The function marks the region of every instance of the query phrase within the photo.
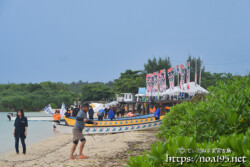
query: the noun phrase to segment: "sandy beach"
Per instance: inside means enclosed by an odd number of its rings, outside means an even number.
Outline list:
[[[72,135],[70,134],[56,133],[54,136],[44,140],[31,145],[27,146],[27,154],[25,155],[20,154],[16,155],[13,147],[13,151],[1,154],[0,155],[0,166],[9,167],[32,167],[36,166],[61,167],[90,167],[101,166],[105,167],[120,166],[126,165],[126,161],[128,160],[130,156],[142,154],[141,153],[149,149],[149,144],[156,141],[155,136],[157,129],[152,129],[147,131],[135,131],[123,133],[112,134],[86,135],[87,141],[83,153],[89,157],[88,159],[78,160],[69,160],[69,155],[72,144]],[[79,146],[76,151],[77,155],[79,151]],[[20,146],[20,152],[22,149]]]

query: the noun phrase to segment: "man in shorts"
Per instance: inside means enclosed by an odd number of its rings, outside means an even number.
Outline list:
[[[88,157],[82,154],[82,153],[84,146],[86,142],[86,140],[82,132],[84,128],[84,123],[97,125],[98,123],[92,121],[87,119],[87,113],[89,109],[89,104],[87,102],[83,102],[81,110],[78,113],[76,117],[76,121],[74,126],[73,129],[73,145],[71,150],[70,159],[77,159],[73,155],[75,151],[79,141],[81,142],[80,147],[78,159],[85,159]]]

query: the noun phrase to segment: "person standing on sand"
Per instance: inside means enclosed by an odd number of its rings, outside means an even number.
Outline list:
[[[94,111],[91,105],[90,108],[88,112],[89,116],[89,119],[93,121]]]
[[[19,109],[17,112],[17,116],[15,120],[14,127],[15,127],[14,130],[13,134],[15,138],[15,144],[16,154],[19,154],[19,139],[20,137],[21,141],[23,149],[23,154],[26,154],[26,148],[25,139],[27,135],[28,122],[26,116],[25,118],[24,113],[22,109]]]
[[[58,110],[57,109],[53,115],[54,121],[53,126],[53,130],[55,133],[56,125],[59,124],[60,124],[61,114],[60,116],[60,111]]]
[[[81,109],[78,113],[76,117],[76,121],[72,131],[73,133],[73,145],[71,149],[70,159],[72,160],[77,158],[73,156],[74,153],[78,144],[79,140],[81,141],[79,153],[78,159],[84,159],[88,158],[88,157],[82,154],[83,149],[86,142],[86,139],[82,133],[84,128],[85,123],[90,124],[98,125],[97,124],[99,123],[91,121],[87,119],[87,113],[89,110],[89,104],[87,102],[84,102]]]
[[[105,113],[104,118],[105,116],[105,120],[107,118],[109,109],[108,109],[107,105],[104,109]]]
[[[115,120],[115,115],[111,107],[108,115],[108,116],[111,121],[113,121],[114,118]]]

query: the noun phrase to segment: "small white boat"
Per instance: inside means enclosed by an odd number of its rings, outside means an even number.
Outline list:
[[[161,119],[156,121],[146,123],[136,124],[120,126],[107,126],[103,127],[99,126],[85,127],[83,133],[84,134],[100,134],[105,133],[103,134],[110,133],[118,133],[130,131],[144,130],[159,127],[162,123]],[[57,125],[57,129],[59,132],[66,133],[72,133],[72,130],[73,126]]]
[[[48,115],[49,116],[26,116],[29,122],[30,121],[53,121],[54,118],[53,117]],[[15,121],[16,117],[16,115],[14,115],[11,113],[10,113],[6,116],[10,119],[8,120]],[[63,121],[65,120],[60,120]]]

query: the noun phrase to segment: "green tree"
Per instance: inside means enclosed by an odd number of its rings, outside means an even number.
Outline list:
[[[82,95],[81,99],[84,101],[92,101],[106,100],[104,99],[108,98],[114,97],[114,92],[112,88],[108,86],[103,83],[97,82],[99,83],[85,84],[82,87],[81,95]]]
[[[145,87],[145,85],[146,83],[144,74],[140,71],[138,71],[126,70],[125,73],[121,73],[120,77],[119,78],[114,80],[114,88],[116,93],[137,93],[139,87]]]
[[[158,60],[154,57],[151,61],[151,59],[148,59],[148,62],[144,64],[144,72],[145,74],[150,73],[151,73],[164,69],[168,70],[167,69],[171,68],[171,64],[170,59],[169,57],[161,58],[161,56]]]

